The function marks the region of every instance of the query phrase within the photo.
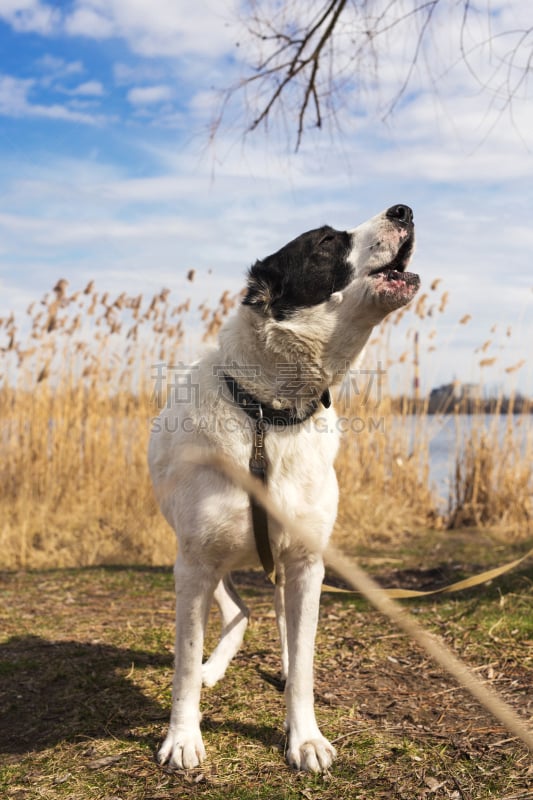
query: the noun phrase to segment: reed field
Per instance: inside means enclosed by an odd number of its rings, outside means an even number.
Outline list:
[[[525,800],[530,797],[531,765],[527,750],[418,647],[360,597],[324,593],[314,662],[318,723],[340,753],[337,762],[325,775],[299,774],[285,766],[286,737],[271,585],[259,570],[233,576],[254,614],[243,645],[222,683],[202,693],[203,729],[208,756],[201,768],[186,771],[161,768],[154,759],[169,717],[174,629],[174,535],[156,508],[147,471],[146,452],[151,423],[172,387],[172,375],[191,361],[189,331],[208,344],[240,299],[225,292],[215,308],[174,300],[167,289],[150,298],[102,294],[92,283],[76,292],[62,280],[22,318],[0,319],[0,624],[4,634],[0,642],[0,795],[8,800],[171,800],[178,798],[318,800],[409,800],[434,797],[455,800]],[[522,555],[530,536],[533,447],[528,404],[498,398],[492,415],[474,398],[466,416],[460,403],[445,419],[452,426],[449,498],[431,487],[430,464],[435,419],[427,399],[412,391],[416,368],[415,333],[421,347],[438,347],[433,318],[445,312],[446,298],[435,285],[410,308],[391,317],[374,335],[365,360],[336,391],[336,406],[344,430],[337,466],[342,494],[334,537],[341,550],[357,557],[382,585],[427,590]],[[531,709],[531,569],[525,565],[477,589],[412,601],[420,623],[439,636],[526,721]],[[217,642],[217,614],[211,610],[205,650]],[[387,380],[394,372],[406,388],[393,392]],[[396,354],[390,341],[406,341],[405,351]],[[479,351],[480,360],[492,358],[489,345]]]
[[[240,298],[225,291],[216,307],[192,307],[191,300],[176,301],[166,288],[150,299],[121,293],[117,298],[100,292],[93,282],[75,291],[62,279],[43,299],[31,304],[25,315],[0,318],[0,568],[7,569],[129,564],[164,565],[174,561],[174,536],[156,508],[148,476],[146,452],[151,422],[165,398],[165,365],[187,364],[186,330],[196,331],[198,341],[211,341]],[[391,542],[430,528],[465,527],[495,531],[506,540],[520,540],[532,535],[533,437],[529,405],[523,403],[517,415],[512,396],[491,415],[473,414],[467,431],[461,428],[463,415],[456,414],[456,452],[449,497],[444,504],[430,484],[428,459],[433,426],[426,399],[411,394],[414,366],[411,344],[415,331],[424,329],[424,348],[438,348],[438,315],[446,311],[447,293],[440,292],[437,280],[414,304],[390,317],[371,339],[366,358],[367,368],[351,374],[338,391],[337,406],[346,426],[336,467],[342,492],[335,539],[349,553],[375,540]],[[399,323],[407,329],[405,352],[391,358],[390,333]],[[392,397],[385,378],[392,369],[406,379],[402,397]],[[480,348],[479,363],[491,364],[490,343]],[[524,365],[506,366],[510,374]],[[502,435],[501,417],[507,421]],[[458,324],[468,325],[466,316]]]

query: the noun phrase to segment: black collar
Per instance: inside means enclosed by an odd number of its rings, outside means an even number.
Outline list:
[[[234,402],[250,417],[256,421],[262,419],[269,425],[284,427],[303,423],[315,413],[321,404],[326,408],[330,408],[331,400],[329,389],[324,390],[319,400],[314,398],[301,416],[295,407],[287,409],[276,409],[262,403],[239,384],[236,379],[227,374],[223,373],[226,384],[232,395]]]

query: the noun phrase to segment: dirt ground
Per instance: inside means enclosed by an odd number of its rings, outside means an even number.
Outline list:
[[[173,798],[340,798],[420,800],[428,798],[522,800],[532,797],[533,773],[531,755],[419,650],[362,600],[324,595],[317,648],[315,685],[318,717],[324,733],[334,741],[340,756],[326,776],[300,775],[284,765],[283,699],[271,588],[260,573],[239,573],[235,579],[253,613],[244,645],[221,684],[202,693],[203,727],[208,759],[201,769],[174,774],[156,765],[154,755],[164,732],[169,711],[173,632],[173,583],[170,569],[116,568],[0,573],[0,796],[15,800],[68,798],[72,800],[169,800]],[[527,720],[532,715],[533,573],[530,562],[507,577],[462,594],[410,602],[409,607],[425,625],[438,634]],[[428,557],[368,555],[362,560],[384,584],[424,588],[461,577],[484,566],[458,541],[433,551],[434,563],[428,566]],[[218,630],[214,610],[206,645],[212,648]]]

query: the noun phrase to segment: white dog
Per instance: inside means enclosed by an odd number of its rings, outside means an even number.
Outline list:
[[[205,758],[199,711],[201,685],[213,686],[223,675],[242,642],[249,614],[228,577],[231,570],[258,564],[248,496],[217,471],[181,461],[179,456],[190,443],[220,453],[248,469],[260,413],[269,425],[263,440],[268,469],[268,487],[274,501],[307,531],[306,545],[291,538],[270,519],[268,533],[277,575],[275,607],[281,641],[282,675],[286,682],[288,763],[296,768],[317,772],[329,768],[336,750],[321,733],[315,720],[313,693],[313,653],[324,567],[322,557],[336,517],[338,490],[333,464],[338,446],[337,416],[329,403],[329,388],[339,381],[366,344],[373,327],[389,313],[411,301],[419,286],[419,277],[405,271],[414,247],[413,215],[409,207],[397,204],[347,233],[326,226],[303,234],[273,255],[255,263],[249,271],[247,292],[237,313],[220,331],[218,347],[191,368],[184,382],[155,423],[148,452],[151,475],[161,509],[179,538],[175,575],[177,597],[175,668],[170,728],[159,752],[159,761],[176,768],[194,768]],[[208,661],[202,666],[204,631],[213,596],[221,610],[222,626],[220,641]]]

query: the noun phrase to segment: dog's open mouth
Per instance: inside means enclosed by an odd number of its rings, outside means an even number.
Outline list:
[[[409,302],[415,295],[420,285],[420,279],[417,274],[405,271],[413,250],[413,240],[411,236],[400,247],[395,257],[389,262],[370,271],[368,276],[372,281],[372,287],[374,291],[384,303],[392,308],[397,308]]]
[[[402,273],[406,275],[411,274],[405,272],[406,267],[409,262],[413,249],[413,237],[409,236],[401,245],[395,257],[388,263],[382,266],[372,270],[369,274],[374,275],[382,273]]]

